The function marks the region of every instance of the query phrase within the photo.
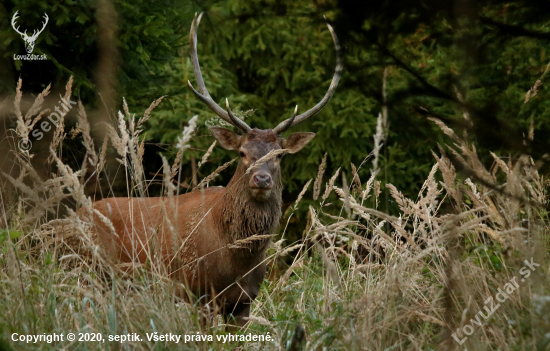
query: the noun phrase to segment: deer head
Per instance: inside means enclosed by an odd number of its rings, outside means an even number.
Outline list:
[[[11,23],[14,30],[21,35],[25,43],[25,46],[27,53],[31,54],[34,48],[35,42],[38,36],[45,28],[47,24],[49,19],[46,13],[45,12],[43,17],[45,20],[45,22],[43,22],[43,28],[38,31],[39,30],[34,30],[32,35],[30,36],[29,36],[25,33],[28,31],[22,32],[19,31],[19,25],[16,29],[16,21],[18,17],[18,11],[15,11],[17,12],[13,15]]]
[[[332,36],[336,51],[336,69],[330,86],[322,100],[309,110],[299,115],[297,105],[292,116],[272,129],[262,130],[250,127],[242,120],[234,116],[226,98],[226,110],[222,109],[211,97],[205,86],[200,67],[197,52],[197,30],[202,16],[202,12],[197,18],[196,14],[192,24],[190,34],[190,40],[191,60],[199,90],[198,92],[188,80],[188,85],[196,96],[221,118],[241,131],[240,135],[228,129],[219,127],[209,127],[211,132],[222,147],[228,150],[235,150],[239,152],[241,159],[236,174],[247,175],[243,171],[259,159],[273,150],[286,149],[288,153],[295,153],[302,149],[316,134],[308,132],[295,133],[283,139],[281,134],[296,125],[319,113],[328,102],[334,94],[341,76],[343,67],[340,47],[337,36],[331,26],[327,23],[328,28]],[[258,200],[265,200],[269,198],[274,187],[280,185],[280,160],[284,154],[279,154],[278,156],[256,168],[250,174],[248,179],[244,179],[248,185],[247,189],[240,189],[250,192],[251,197]]]

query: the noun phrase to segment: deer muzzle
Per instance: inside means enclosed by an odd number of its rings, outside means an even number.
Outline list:
[[[264,171],[258,171],[251,176],[249,183],[252,193],[253,197],[258,200],[264,200],[268,198],[271,192],[273,186],[273,182],[272,178],[270,174]]]
[[[252,181],[253,185],[252,188],[264,189],[267,190],[271,189],[272,185],[272,180],[271,175],[266,172],[256,172],[252,177]]]

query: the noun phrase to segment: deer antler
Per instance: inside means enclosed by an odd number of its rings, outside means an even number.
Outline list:
[[[43,22],[43,27],[36,33],[37,30],[34,30],[31,38],[36,38],[45,28],[49,20],[49,18],[47,14],[45,12],[44,15],[45,22]]]
[[[27,33],[27,30],[23,33],[19,31],[19,25],[16,29],[16,21],[18,17],[18,11],[15,11],[17,12],[13,15],[11,23],[14,30],[19,34],[29,39],[36,39],[36,38],[45,28],[49,20],[48,14],[44,13],[44,16],[45,22],[43,22],[43,27],[39,31],[35,30],[33,32],[32,36],[29,37],[26,33]]]
[[[19,25],[16,29],[16,21],[18,17],[18,11],[15,11],[17,12],[13,15],[11,23],[13,28],[18,34],[27,36],[26,31],[23,33],[19,31]]]
[[[252,130],[245,122],[235,117],[230,110],[228,102],[226,98],[226,112],[212,99],[205,86],[198,59],[197,50],[197,34],[196,32],[203,14],[202,12],[197,18],[196,13],[191,26],[190,37],[191,60],[195,76],[200,92],[194,89],[189,80],[188,83],[194,94],[214,112],[223,119],[246,133]],[[309,110],[297,116],[297,105],[292,117],[282,122],[273,129],[274,133],[281,134],[293,126],[304,121],[320,112],[333,96],[340,80],[343,68],[343,64],[341,54],[341,50],[338,39],[332,27],[327,22],[327,26],[332,36],[336,51],[336,66],[334,76],[327,92],[321,101]]]
[[[328,90],[323,98],[319,103],[309,110],[297,116],[294,115],[289,119],[282,122],[273,129],[274,133],[280,134],[295,125],[304,121],[320,112],[333,96],[335,92],[340,79],[343,68],[343,64],[341,55],[341,51],[338,39],[332,27],[327,22],[327,26],[332,36],[336,51],[336,66],[333,78]]]
[[[281,123],[281,125],[277,126],[274,132],[278,134],[281,134],[287,130],[291,127],[297,115],[298,105],[296,105],[293,115],[288,119],[285,121]],[[279,127],[282,125],[282,127],[280,129]]]
[[[215,113],[221,118],[246,133],[250,131],[251,129],[245,122],[233,116],[227,102],[227,111],[224,111],[211,97],[207,90],[202,76],[197,53],[197,29],[203,14],[202,12],[197,18],[196,14],[191,26],[190,37],[191,60],[195,76],[200,92],[194,89],[189,80],[187,85],[192,89],[193,93]]]

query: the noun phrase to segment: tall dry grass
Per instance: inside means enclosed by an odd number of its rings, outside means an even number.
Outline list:
[[[57,132],[50,148],[50,163],[55,172],[46,180],[32,167],[32,153],[13,148],[19,170],[17,178],[3,172],[2,177],[16,190],[19,206],[1,209],[3,226],[0,256],[0,336],[7,342],[13,333],[26,334],[85,332],[108,334],[138,333],[146,340],[124,343],[71,342],[24,344],[9,341],[5,346],[15,349],[190,349],[232,349],[238,346],[248,350],[272,349],[345,350],[548,350],[550,343],[550,290],[548,264],[548,227],[546,182],[537,172],[537,166],[528,155],[505,159],[493,154],[494,164],[486,169],[473,146],[438,119],[432,119],[452,141],[434,154],[434,164],[416,199],[407,198],[391,184],[384,185],[399,208],[397,216],[378,211],[382,183],[377,179],[378,157],[388,116],[381,116],[371,172],[368,157],[347,176],[339,170],[326,176],[326,154],[321,163],[311,191],[310,182],[305,185],[286,220],[311,197],[316,205],[308,205],[307,225],[300,242],[286,243],[286,225],[281,223],[282,232],[269,249],[267,259],[270,270],[243,333],[265,334],[269,332],[274,342],[253,343],[194,342],[147,342],[146,333],[193,335],[227,335],[223,323],[209,312],[177,297],[182,285],[167,278],[163,266],[152,258],[147,264],[123,265],[110,261],[96,243],[89,223],[75,215],[76,207],[95,212],[85,187],[91,177],[104,177],[107,147],[113,147],[126,178],[128,196],[148,196],[143,166],[143,125],[162,98],[154,101],[138,121],[125,102],[101,147],[94,145],[84,107],[80,104],[76,129],[87,152],[80,169],[74,170],[61,160],[64,130]],[[44,111],[40,110],[47,88],[24,116],[21,107],[22,85],[20,81],[12,110],[17,122],[13,132],[17,138],[26,138]],[[172,199],[180,188],[173,183],[195,126],[183,131],[174,165],[163,159],[165,195]],[[515,278],[519,286],[488,316],[485,303]],[[525,259],[540,264],[521,282]],[[48,219],[71,199],[65,218]],[[199,183],[199,189],[210,184],[225,165]],[[291,254],[291,263],[281,271],[279,262]],[[458,176],[451,158],[467,171]],[[206,153],[198,167],[206,162],[214,144]]]

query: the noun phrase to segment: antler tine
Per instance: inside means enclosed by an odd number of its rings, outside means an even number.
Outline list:
[[[19,25],[16,29],[16,21],[18,17],[18,9],[13,16],[11,24],[15,31],[21,35],[26,35],[26,31],[25,33],[21,33],[19,30]]]
[[[229,106],[229,103],[227,97],[226,99],[226,107],[227,113],[231,120],[232,124],[239,128],[245,132],[249,132],[251,129],[245,122],[239,119],[235,116],[233,114]]]
[[[279,129],[277,129],[280,125],[273,131],[277,133],[277,134],[281,134],[287,130],[291,127],[297,115],[298,107],[298,105],[296,105],[293,115],[290,118],[283,122],[285,124]]]
[[[43,28],[41,29],[41,33],[44,30],[49,20],[49,18],[47,14],[45,12],[43,17],[45,20],[45,22],[43,24]]]
[[[251,129],[245,122],[229,114],[229,107],[228,112],[224,111],[211,97],[206,88],[202,75],[199,63],[197,51],[197,29],[200,23],[203,13],[200,13],[198,18],[196,14],[191,26],[190,37],[190,49],[191,59],[196,81],[198,85],[199,91],[195,90],[189,80],[188,85],[196,96],[208,107],[221,118],[244,132],[249,132]]]
[[[333,96],[340,80],[343,68],[343,63],[341,55],[341,50],[338,39],[333,29],[330,24],[326,23],[333,39],[336,51],[336,66],[333,78],[329,88],[322,100],[309,110],[295,117],[293,121],[287,120],[283,121],[272,130],[279,134],[313,116],[320,112]]]
[[[31,38],[37,38],[39,34],[41,34],[45,28],[48,22],[49,18],[45,12],[43,17],[44,17],[46,21],[44,22],[43,23],[43,27],[39,30],[35,29],[34,31],[33,29],[33,36],[32,34]]]

